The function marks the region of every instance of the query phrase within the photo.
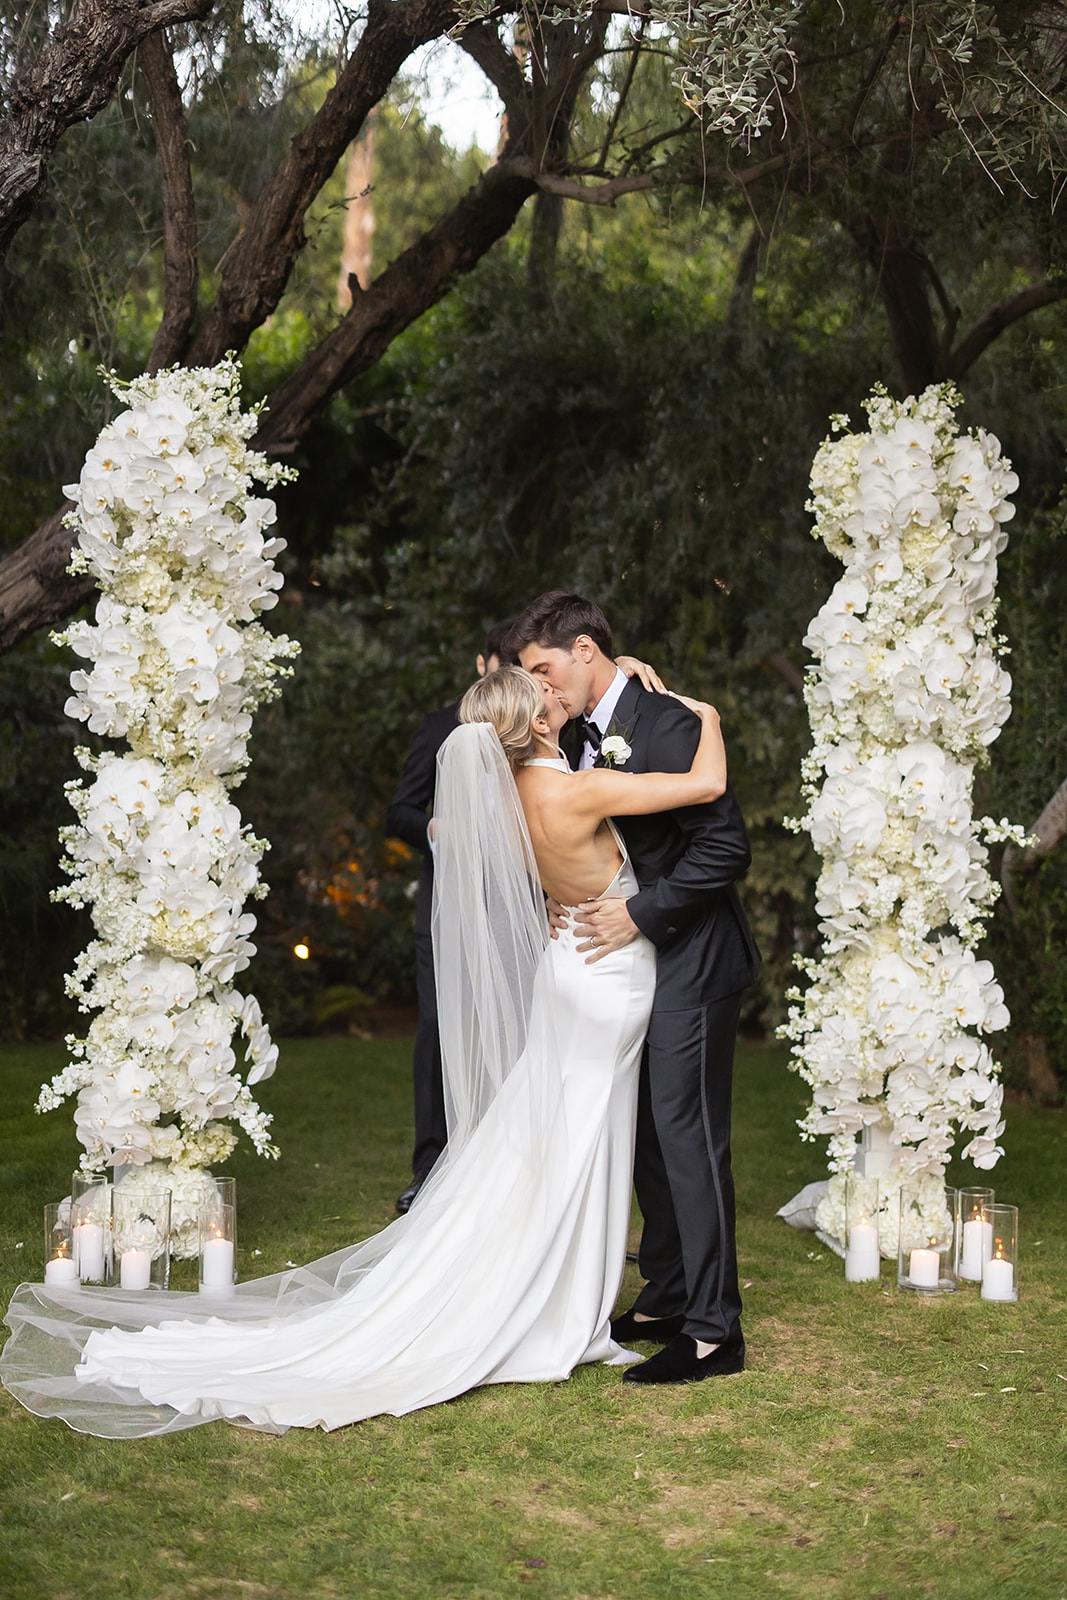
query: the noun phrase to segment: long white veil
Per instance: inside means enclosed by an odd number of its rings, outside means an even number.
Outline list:
[[[236,1285],[234,1296],[221,1304],[195,1294],[94,1287],[46,1290],[42,1284],[23,1284],[15,1291],[6,1319],[13,1331],[0,1357],[0,1377],[8,1390],[37,1415],[61,1417],[75,1429],[112,1437],[141,1436],[192,1427],[205,1418],[150,1404],[137,1391],[104,1381],[82,1382],[75,1375],[87,1338],[96,1329],[138,1330],[169,1321],[293,1325],[320,1312],[360,1285],[370,1271],[409,1237],[463,1199],[455,1163],[504,1087],[513,1082],[515,1103],[508,1106],[503,1129],[554,1128],[559,1088],[551,1069],[512,1074],[524,1053],[534,985],[551,981],[541,960],[549,934],[534,857],[514,781],[495,731],[486,723],[458,727],[439,752],[433,923],[449,1144],[409,1213],[372,1237],[300,1267]],[[550,1141],[540,1168],[566,1158],[563,1128]],[[522,1180],[517,1178],[511,1206],[523,1206]],[[559,1057],[550,1041],[538,1060],[550,1063]]]
[[[547,941],[547,922],[535,859],[513,778],[495,730],[486,722],[461,725],[444,744],[438,758],[433,936],[449,1144],[455,1152],[464,1145],[525,1048],[535,973]]]

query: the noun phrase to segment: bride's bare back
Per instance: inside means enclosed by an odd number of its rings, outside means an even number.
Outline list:
[[[586,774],[565,772],[553,767],[525,766],[515,776],[544,890],[563,905],[574,906],[605,893],[619,869],[622,857],[613,834],[604,819],[590,816],[584,807],[574,803]]]
[[[574,906],[605,894],[623,860],[607,817],[648,814],[717,799],[726,787],[726,763],[717,714],[712,706],[678,696],[701,720],[701,738],[689,773],[629,773],[605,768],[568,772],[553,764],[527,763],[516,772],[516,781],[544,889],[562,905]]]

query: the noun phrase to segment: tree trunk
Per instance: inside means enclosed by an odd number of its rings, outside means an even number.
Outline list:
[[[941,344],[930,300],[931,279],[927,261],[906,228],[894,219],[869,219],[854,235],[873,273],[886,312],[892,344],[906,390],[916,396],[937,379]]]
[[[198,233],[194,192],[188,154],[187,124],[172,53],[163,31],[148,35],[139,48],[139,62],[146,81],[150,112],[160,164],[164,255],[164,313],[152,345],[147,370],[153,373],[181,359],[188,342],[198,306],[199,282]]]
[[[74,508],[67,502],[0,564],[0,651],[6,651],[28,634],[63,620],[79,608],[92,593],[95,586],[92,577],[71,577],[66,570],[70,560],[72,541],[70,531],[63,526],[63,518]]]
[[[552,303],[556,261],[563,216],[563,199],[559,196],[539,190],[534,204],[526,272],[528,296],[531,312],[544,313]]]
[[[377,126],[377,109],[367,119],[361,136],[350,146],[345,185],[346,206],[337,294],[338,311],[344,312],[350,309],[355,294],[370,287],[373,256],[372,246],[375,220],[372,192]]]
[[[57,26],[47,47],[28,65],[16,73],[8,97],[8,113],[0,124],[0,261],[4,258],[14,236],[30,214],[46,183],[48,163],[63,133],[73,124],[92,118],[113,96],[125,63],[144,37],[166,25],[206,16],[213,0],[152,0],[152,4],[129,0],[74,0],[68,20]]]

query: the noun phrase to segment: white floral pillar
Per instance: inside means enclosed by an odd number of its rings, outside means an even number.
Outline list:
[[[285,543],[264,534],[276,517],[273,501],[251,495],[253,478],[269,486],[287,474],[247,448],[258,419],[239,408],[239,367],[229,360],[212,369],[172,371],[114,388],[128,403],[90,450],[78,484],[66,488],[77,507],[70,520],[79,533],[71,570],[93,573],[102,592],[93,622],[78,622],[57,637],[93,665],[72,675],[67,712],[126,747],[98,755],[78,750],[87,778],[67,786],[79,822],[62,832],[70,881],[54,897],[91,909],[96,934],[66,984],[84,1012],[97,1012],[84,1038],[68,1038],[72,1061],[39,1095],[39,1111],[77,1093],[75,1120],[86,1167],[132,1165],[128,1182],[171,1184],[178,1223],[195,1215],[206,1165],[225,1159],[236,1144],[235,1122],[264,1156],[276,1154],[249,1086],[273,1073],[277,1055],[255,999],[233,989],[233,976],[249,965],[255,918],[243,910],[246,896],[264,894],[257,866],[267,843],[252,836],[228,796],[248,765],[247,741],[256,704],[275,695],[297,645],[268,633],[256,619],[275,603],[282,580],[272,561]],[[244,1037],[247,1071],[242,1079],[232,1044],[236,1032]]]
[[[792,826],[808,831],[824,862],[817,887],[822,959],[798,963],[811,980],[781,1032],[793,1041],[794,1067],[812,1087],[812,1105],[800,1124],[804,1138],[827,1135],[832,1182],[817,1218],[826,1235],[843,1240],[843,1174],[852,1163],[857,1135],[866,1127],[889,1124],[892,1178],[928,1179],[934,1195],[959,1132],[967,1139],[963,1156],[989,1169],[1000,1154],[1002,1086],[985,1037],[1010,1020],[991,965],[973,953],[999,890],[986,869],[988,841],[1021,836],[1021,829],[971,816],[973,774],[1009,714],[1010,678],[998,662],[1004,646],[994,633],[996,572],[1017,480],[991,434],[960,435],[953,414],[960,397],[946,385],[898,404],[879,390],[868,403],[870,433],[850,434],[841,418],[815,458],[811,479],[815,532],[846,568],[804,639],[815,658],[804,691],[815,741],[803,768],[808,813]]]

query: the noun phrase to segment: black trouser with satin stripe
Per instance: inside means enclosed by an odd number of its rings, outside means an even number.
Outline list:
[[[655,1318],[685,1313],[684,1332],[699,1340],[718,1344],[737,1331],[741,1312],[735,1241],[735,1206],[730,1153],[733,1057],[742,996],[739,992],[690,1010],[653,1014],[641,1069],[635,1162],[635,1186],[644,1221],[638,1266],[646,1281],[633,1308]]]
[[[419,1013],[413,1060],[415,1142],[412,1159],[413,1177],[424,1179],[444,1149],[447,1139],[432,941],[430,932],[415,934],[416,982]]]

